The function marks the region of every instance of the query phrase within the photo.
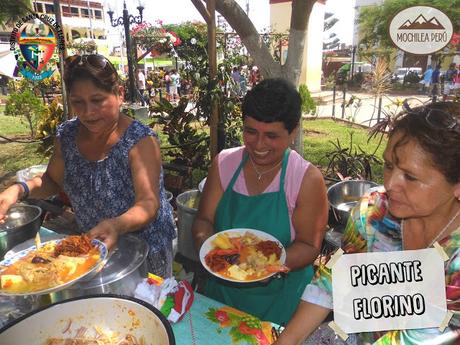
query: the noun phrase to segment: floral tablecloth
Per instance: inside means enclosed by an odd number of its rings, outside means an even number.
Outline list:
[[[273,324],[269,322],[262,322],[256,318],[218,302],[200,294],[195,292],[195,298],[191,308],[181,321],[172,325],[177,345],[206,345],[210,344],[217,345],[266,345],[271,344],[273,340],[272,329],[278,329],[278,325]]]

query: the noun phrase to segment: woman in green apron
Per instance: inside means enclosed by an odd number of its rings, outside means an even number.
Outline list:
[[[206,295],[221,302],[254,315],[262,319],[282,324],[286,323],[294,313],[304,288],[311,280],[313,273],[312,264],[319,252],[327,220],[327,208],[326,190],[321,172],[288,147],[295,138],[300,116],[300,97],[296,89],[289,83],[280,79],[266,79],[260,83],[246,95],[243,104],[243,137],[245,146],[222,151],[210,169],[197,214],[192,229],[198,250],[204,241],[216,232],[234,228],[250,228],[263,231],[277,238],[287,250],[286,264],[291,270],[287,275],[256,283],[232,283],[213,277],[208,278],[204,289]]]

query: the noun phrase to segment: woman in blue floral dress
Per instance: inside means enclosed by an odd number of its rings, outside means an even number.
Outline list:
[[[65,82],[71,108],[76,117],[59,125],[53,154],[44,175],[12,186],[0,195],[0,220],[12,204],[29,194],[36,198],[44,198],[63,190],[69,197],[80,229],[104,241],[109,248],[115,245],[119,236],[126,233],[133,233],[146,241],[149,245],[148,265],[149,271],[163,277],[171,277],[173,256],[172,241],[175,236],[175,229],[171,206],[166,198],[164,186],[160,148],[157,136],[150,128],[120,113],[123,97],[123,90],[119,83],[119,77],[113,65],[102,55],[76,55],[65,59]]]

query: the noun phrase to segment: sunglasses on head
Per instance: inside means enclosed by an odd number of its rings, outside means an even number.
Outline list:
[[[101,70],[108,68],[111,72],[116,71],[112,64],[107,58],[102,55],[96,54],[92,54],[90,55],[76,55],[70,56],[66,58],[64,65],[66,70],[71,69],[77,67],[86,67],[88,66],[94,69]]]
[[[403,107],[407,113],[425,115],[425,119],[428,124],[433,128],[437,129],[441,129],[452,130],[460,132],[460,126],[458,121],[455,117],[444,111],[436,108],[425,105],[418,106],[414,108],[409,105],[408,100],[403,101]]]

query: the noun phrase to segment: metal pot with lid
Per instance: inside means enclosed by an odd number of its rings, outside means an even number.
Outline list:
[[[0,312],[4,314],[0,318],[0,326],[7,321],[44,306],[76,297],[87,296],[97,294],[106,294],[110,293],[119,295],[134,296],[135,287],[147,276],[148,270],[146,261],[149,250],[148,244],[146,242],[132,234],[128,234],[120,237],[116,248],[109,253],[109,257],[103,268],[89,279],[85,278],[71,286],[62,290],[42,295],[38,295],[5,297],[0,296]],[[17,252],[32,245],[33,239],[21,244],[12,249],[7,255],[12,255]],[[62,235],[54,233],[47,234],[41,238],[48,240],[56,238],[62,238]]]
[[[127,234],[119,238],[116,248],[109,253],[109,258],[103,268],[94,276],[90,280],[84,279],[66,289],[50,294],[51,302],[59,301],[79,296],[103,293],[112,293],[133,296],[135,288],[142,279],[146,277],[148,272],[146,260],[149,250],[148,244],[141,239],[131,234]]]

